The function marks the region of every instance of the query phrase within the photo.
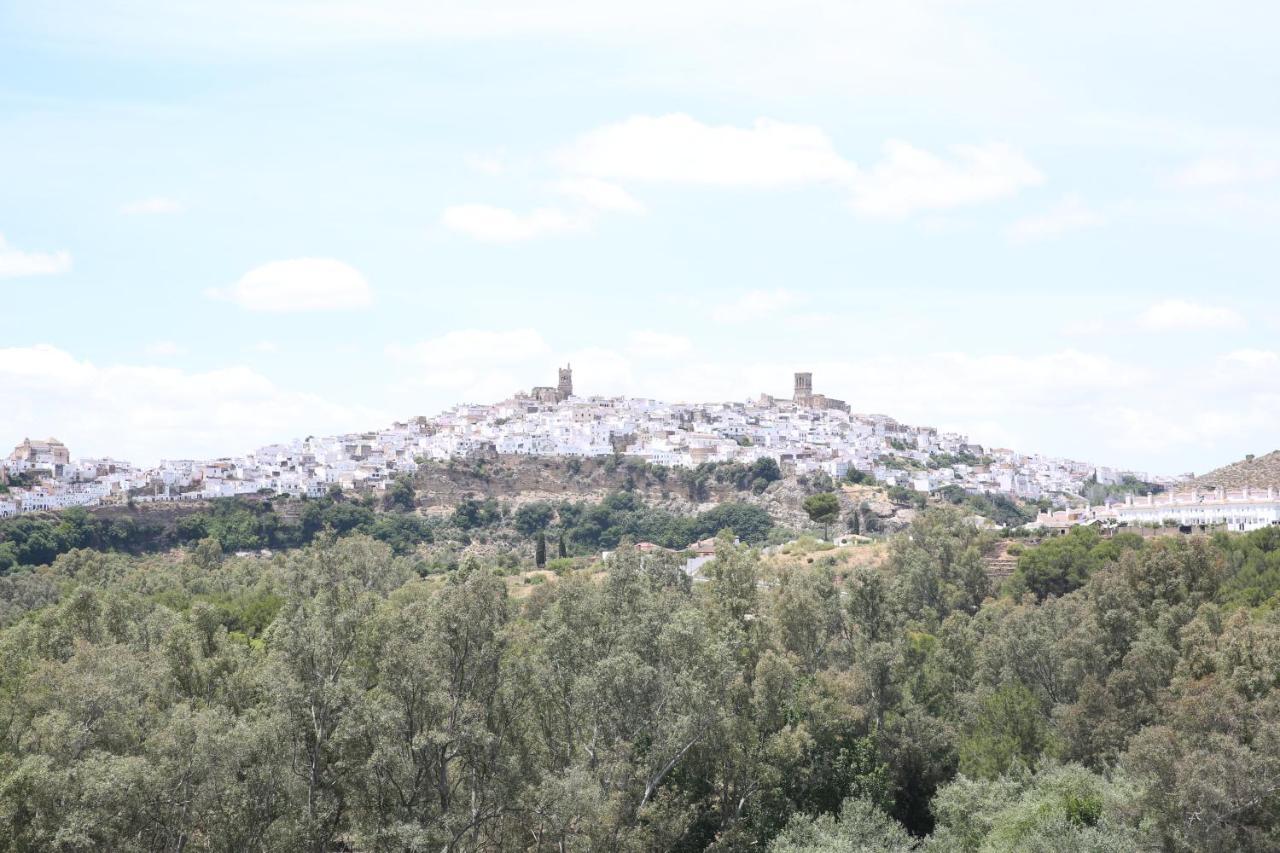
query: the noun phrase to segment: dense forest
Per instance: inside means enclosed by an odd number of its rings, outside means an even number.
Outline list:
[[[39,568],[15,567],[0,583],[0,848],[18,851],[749,851],[1266,851],[1280,847],[1280,528],[1239,536],[1105,539],[1087,531],[1023,550],[1005,590],[992,590],[982,557],[990,542],[955,510],[930,510],[888,543],[886,559],[848,569],[830,548],[787,562],[723,539],[701,582],[693,582],[672,558],[621,547],[605,565],[572,569],[517,596],[507,577],[474,560],[441,574],[367,534],[320,532],[307,545],[267,559],[227,557],[216,538],[198,540],[179,558],[72,549]]]

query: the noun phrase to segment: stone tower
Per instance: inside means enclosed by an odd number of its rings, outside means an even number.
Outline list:
[[[557,389],[559,398],[563,400],[573,396],[572,370],[570,365],[566,365],[565,367],[558,370],[558,384]]]
[[[794,392],[793,399],[797,402],[801,402],[809,400],[813,396],[812,372],[798,372],[794,374]]]

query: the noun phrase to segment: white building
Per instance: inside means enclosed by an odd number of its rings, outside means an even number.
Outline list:
[[[1247,488],[1230,492],[1220,489],[1208,494],[1190,492],[1150,495],[1136,499],[1130,495],[1125,504],[1118,504],[1097,513],[1098,518],[1109,515],[1121,524],[1155,526],[1171,523],[1181,526],[1224,526],[1231,531],[1248,531],[1280,524],[1280,498],[1273,487],[1264,490]]]

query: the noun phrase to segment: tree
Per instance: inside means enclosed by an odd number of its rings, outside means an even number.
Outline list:
[[[535,549],[535,566],[540,569],[545,567],[546,563],[546,542],[545,533],[540,531],[537,535]]]
[[[1280,529],[1233,536],[1090,541],[1086,554],[1100,561],[1063,594],[990,597],[983,559],[993,541],[952,507],[923,511],[878,560],[852,561],[821,547],[763,551],[736,545],[727,527],[696,585],[678,554],[623,545],[596,567],[507,591],[520,549],[459,555],[462,531],[445,529],[432,564],[449,570],[426,578],[417,515],[322,499],[303,502],[299,523],[254,501],[218,502],[187,532],[292,545],[271,558],[218,558],[214,539],[190,541],[186,560],[102,552],[115,542],[93,518],[19,518],[0,523],[1,546],[53,546],[51,566],[17,566],[0,584],[0,848],[19,850],[487,851],[492,850],[831,853],[914,850],[945,851],[1268,851],[1280,849],[1280,614],[1275,596]],[[565,504],[555,531],[582,543],[651,536],[682,542],[703,530],[752,518],[739,506],[704,518],[675,515],[621,493],[596,504]],[[475,519],[501,511],[474,500]],[[1073,556],[1087,533],[1061,547]]]
[[[873,475],[851,466],[847,470],[843,479],[845,482],[856,485],[864,484],[869,485],[874,485],[876,481]]]
[[[995,778],[1007,771],[1015,760],[1031,761],[1043,751],[1049,741],[1049,734],[1039,705],[1032,693],[1020,684],[1014,683],[1002,687],[983,699],[977,715],[960,744],[960,770],[967,775],[982,778]]]
[[[222,562],[223,554],[221,544],[216,538],[208,537],[200,540],[191,550],[190,559],[194,564],[207,571],[215,570]]]
[[[527,537],[532,537],[545,531],[551,524],[555,517],[555,509],[550,503],[538,501],[526,504],[517,509],[513,518],[513,524],[518,532]]]
[[[868,800],[850,798],[845,802],[838,817],[827,815],[817,817],[799,816],[787,825],[786,829],[769,844],[768,853],[879,853],[908,853],[917,849],[917,843],[903,827]]]
[[[829,537],[829,526],[839,519],[840,505],[836,495],[829,492],[822,492],[805,498],[802,507],[813,523],[822,525],[825,539]]]
[[[416,507],[416,496],[412,481],[409,477],[397,477],[387,489],[383,497],[383,505],[385,509],[406,512],[413,512]]]
[[[748,477],[750,481],[751,490],[756,494],[760,494],[771,484],[781,479],[781,471],[775,459],[771,457],[760,457],[750,467]]]
[[[468,531],[478,528],[491,526],[502,519],[502,510],[495,499],[489,498],[482,501],[478,500],[473,497],[466,497],[455,508],[451,518],[453,524],[461,530]]]
[[[1102,539],[1093,527],[1077,526],[1069,531],[1067,535],[1048,540],[1038,547],[1025,551],[1019,556],[1016,571],[1010,580],[1014,586],[1031,592],[1041,599],[1049,595],[1062,595],[1083,585],[1087,580],[1104,562],[1098,547]]]
[[[1155,842],[1126,821],[1135,803],[1138,789],[1122,782],[1116,782],[1078,766],[1056,766],[1049,764],[1037,773],[1023,773],[992,780],[975,780],[962,776],[941,788],[933,802],[938,821],[929,850],[960,851],[996,850],[1081,851],[1104,853],[1159,849]]]

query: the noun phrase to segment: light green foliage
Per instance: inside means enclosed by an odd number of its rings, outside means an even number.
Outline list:
[[[1037,774],[1026,772],[985,781],[961,777],[940,789],[933,805],[939,824],[925,848],[929,853],[1014,853],[1018,851],[1114,853],[1151,848],[1151,840],[1137,829],[1126,824],[1122,814],[1136,801],[1137,789],[1124,782],[1114,782],[1078,766],[1048,766]]]
[[[838,816],[826,815],[816,818],[800,817],[790,823],[787,827],[769,846],[768,853],[905,853],[917,849],[916,843],[901,826],[872,804],[860,799],[849,799],[843,806]]]
[[[1265,570],[1274,541],[1264,536],[1128,543],[1092,540],[1079,588],[1048,596],[992,597],[981,559],[993,542],[952,511],[928,511],[890,543],[885,562],[840,575],[828,564],[766,559],[724,530],[696,585],[677,556],[620,546],[605,565],[580,557],[549,563],[556,573],[540,584],[515,585],[503,554],[424,579],[403,549],[350,529],[266,560],[237,558],[213,538],[197,539],[185,558],[135,557],[73,547],[40,568],[0,576],[0,850],[245,851],[742,851],[1268,851],[1280,848],[1280,616],[1267,606]],[[597,507],[557,506],[556,527],[606,539],[660,520],[630,495]],[[262,518],[228,504],[221,530],[261,531]],[[356,521],[369,507],[338,502],[321,511],[326,519]]]

